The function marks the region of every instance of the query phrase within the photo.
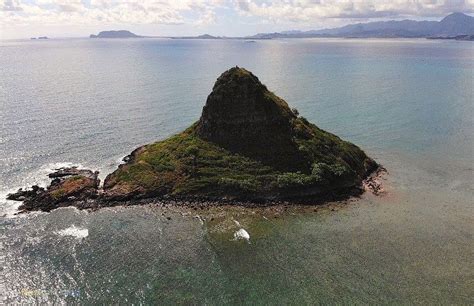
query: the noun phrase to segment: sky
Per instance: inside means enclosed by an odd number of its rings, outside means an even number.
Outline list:
[[[220,36],[242,36],[265,32],[274,32],[288,30],[305,30],[335,27],[353,23],[397,19],[438,20],[452,12],[474,13],[474,0],[289,0],[106,0],[0,0],[0,39],[14,39],[40,36],[57,37],[84,37],[103,30],[111,30],[126,29],[140,35],[167,36],[178,36],[208,34]]]

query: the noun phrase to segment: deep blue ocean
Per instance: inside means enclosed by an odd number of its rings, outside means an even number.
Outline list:
[[[37,41],[0,41],[0,303],[55,302],[167,304],[473,304],[474,291],[474,46],[472,42],[398,39],[306,39],[255,41],[221,40],[120,39],[114,40],[64,39]],[[356,144],[388,169],[384,184],[387,194],[379,197],[370,194],[320,208],[268,209],[220,208],[198,211],[184,208],[147,206],[113,208],[90,212],[67,208],[51,212],[15,215],[17,204],[3,199],[7,193],[34,183],[46,184],[48,171],[63,165],[75,165],[100,170],[102,178],[117,167],[123,157],[140,145],[163,139],[184,129],[196,121],[217,77],[228,68],[237,65],[250,70],[272,91],[298,109],[300,114],[320,127]],[[250,241],[234,240],[233,234],[242,227],[250,234]]]

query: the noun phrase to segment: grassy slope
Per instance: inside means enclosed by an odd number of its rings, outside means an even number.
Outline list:
[[[294,132],[294,139],[308,164],[307,171],[284,173],[278,171],[257,161],[230,152],[198,137],[195,132],[196,124],[183,132],[165,140],[144,146],[135,152],[130,161],[108,176],[105,183],[106,192],[117,195],[135,194],[143,197],[164,195],[221,197],[245,199],[266,198],[285,198],[297,196],[310,189],[312,194],[324,193],[334,189],[358,185],[368,172],[373,170],[376,164],[356,146],[318,128],[300,117],[293,120]]]

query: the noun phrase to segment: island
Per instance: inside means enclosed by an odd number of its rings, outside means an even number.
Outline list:
[[[437,40],[449,40],[468,41],[474,41],[474,34],[472,35],[466,35],[448,36],[444,36],[428,37],[428,39]]]
[[[270,204],[285,201],[292,203],[306,202],[316,204],[330,200],[346,198],[363,192],[362,183],[383,168],[355,145],[319,128],[300,115],[296,109],[291,109],[285,101],[266,88],[253,73],[243,68],[234,67],[221,74],[208,97],[199,120],[184,131],[164,140],[139,147],[124,159],[124,163],[106,177],[102,188],[99,187],[98,172],[73,168],[60,169],[50,175],[54,182],[46,189],[36,186],[30,190],[22,190],[9,195],[9,199],[23,201],[22,210],[48,210],[71,205],[80,208],[94,208],[114,205],[147,203],[147,199],[156,199],[178,203],[251,203]]]
[[[169,37],[172,39],[197,39],[208,40],[212,40],[227,39],[227,37],[211,36],[213,35],[205,34],[201,34],[203,35],[193,36],[183,36]]]
[[[102,31],[96,35],[92,34],[91,33],[90,38],[143,38],[143,36],[140,36],[133,33],[129,31],[125,30],[120,30],[116,31]]]

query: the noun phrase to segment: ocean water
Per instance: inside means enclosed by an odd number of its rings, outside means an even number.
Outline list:
[[[470,42],[413,40],[300,39],[249,42],[243,41],[166,40],[160,39],[105,40],[72,39],[40,41],[0,41],[0,303],[44,303],[227,304],[474,304],[474,45]],[[332,203],[324,207],[248,209],[232,207],[197,210],[153,205],[104,209],[92,212],[66,208],[44,213],[14,215],[17,204],[3,199],[8,192],[36,183],[45,184],[47,171],[62,165],[76,165],[100,170],[102,178],[117,166],[122,158],[139,145],[166,138],[196,121],[216,79],[224,70],[236,65],[250,69],[273,91],[313,123],[358,145],[389,170],[383,182],[387,193],[383,196],[366,195],[341,203]]]

